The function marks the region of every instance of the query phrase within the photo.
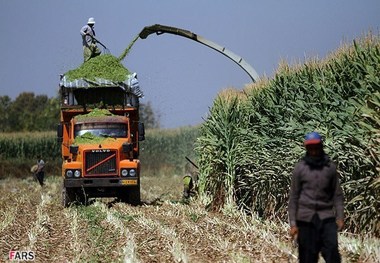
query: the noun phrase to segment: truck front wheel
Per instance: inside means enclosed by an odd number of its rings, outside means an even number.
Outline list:
[[[129,203],[136,206],[136,205],[140,205],[141,201],[140,190],[139,188],[134,190],[130,192],[129,193]]]
[[[75,200],[75,191],[74,193],[73,189],[67,188],[63,186],[62,191],[62,205],[65,207],[69,207],[71,203],[73,203]]]
[[[63,186],[62,191],[62,203],[64,207],[69,207],[70,205],[75,203],[83,205],[87,205],[88,197],[81,189],[69,188]]]
[[[119,197],[122,202],[128,203],[135,206],[141,204],[140,188],[139,187],[131,189],[121,191]]]

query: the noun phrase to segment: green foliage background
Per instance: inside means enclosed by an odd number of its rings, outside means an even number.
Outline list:
[[[373,231],[378,235],[380,231],[380,201],[379,197],[380,147],[380,43],[378,36],[369,36],[364,39],[355,41],[352,46],[345,46],[324,61],[310,61],[302,65],[294,66],[282,65],[273,79],[262,81],[243,91],[225,91],[215,101],[208,118],[201,128],[197,148],[201,173],[200,188],[203,194],[212,196],[214,208],[219,209],[228,204],[236,204],[240,207],[248,210],[253,209],[266,218],[279,217],[286,221],[286,213],[291,174],[294,166],[304,153],[302,144],[304,135],[308,132],[316,130],[323,135],[326,151],[338,165],[346,200],[346,209],[347,223],[352,231]]]
[[[59,97],[55,97],[49,98],[45,95],[36,95],[32,92],[23,92],[17,96],[15,100],[13,100],[8,96],[0,96],[0,132],[6,132],[4,133],[15,132],[55,131],[60,118],[60,101]],[[160,125],[159,113],[154,109],[152,103],[149,101],[145,103],[140,103],[140,121],[144,122],[146,129],[158,128]]]
[[[32,92],[22,92],[14,101],[8,96],[0,96],[0,132],[29,131],[41,131],[54,130],[59,120],[59,98],[49,98],[45,95],[36,95]]]
[[[140,143],[140,158],[143,169],[150,175],[172,174],[183,175],[185,170],[186,161],[185,156],[195,161],[195,153],[194,151],[196,139],[198,135],[198,127],[189,127],[191,126],[174,129],[159,129],[147,130],[146,136],[146,140]]]

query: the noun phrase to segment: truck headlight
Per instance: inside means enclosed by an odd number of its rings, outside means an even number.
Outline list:
[[[124,177],[126,177],[128,174],[128,170],[126,169],[122,169],[121,171],[121,175]]]
[[[79,170],[75,170],[74,175],[77,179],[78,178],[81,176],[81,171]]]
[[[136,170],[135,169],[131,169],[129,172],[129,175],[132,177],[136,176]]]
[[[67,177],[71,178],[73,175],[73,171],[71,170],[67,170],[66,173],[66,177]]]

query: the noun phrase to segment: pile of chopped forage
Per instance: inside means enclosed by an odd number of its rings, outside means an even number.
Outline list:
[[[81,66],[76,69],[68,71],[65,75],[69,81],[79,79],[96,80],[96,78],[106,79],[111,81],[118,82],[124,82],[130,73],[127,68],[123,66],[119,59],[109,54],[103,54],[84,62]]]
[[[100,143],[104,143],[107,141],[114,141],[114,139],[105,137],[101,137],[97,136],[94,135],[89,132],[87,132],[80,136],[77,136],[74,141],[74,144],[87,144],[96,143],[96,144]]]
[[[78,115],[74,118],[78,121],[85,120],[86,118],[95,117],[110,116],[115,115],[110,112],[110,111],[106,109],[102,109],[94,108],[92,111],[87,114],[83,115]]]
[[[111,138],[99,137],[94,135],[89,132],[87,132],[82,135],[75,138],[75,144],[95,143],[102,143]],[[84,120],[87,118],[95,117],[110,116],[114,115],[109,110],[105,109],[100,109],[96,108],[87,114],[83,115],[79,115],[75,117],[77,121]]]

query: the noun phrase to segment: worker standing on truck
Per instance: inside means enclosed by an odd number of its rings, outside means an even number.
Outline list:
[[[321,252],[323,257],[327,263],[333,262],[338,263],[342,261],[338,249],[338,244],[337,231],[339,231],[344,227],[343,200],[343,193],[340,184],[336,166],[325,153],[323,149],[322,137],[316,132],[310,132],[305,137],[304,143],[306,150],[306,154],[296,165],[292,175],[288,209],[290,225],[290,234],[293,239],[297,239],[298,243],[299,262],[318,262],[319,252]]]
[[[87,25],[83,26],[80,31],[81,37],[82,35],[83,50],[84,62],[88,61],[88,60],[101,54],[101,52],[96,43],[96,41],[95,36],[96,36],[94,28],[95,23],[95,19],[91,16],[88,20]]]

